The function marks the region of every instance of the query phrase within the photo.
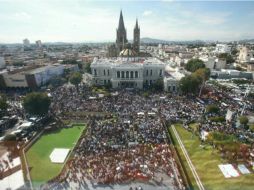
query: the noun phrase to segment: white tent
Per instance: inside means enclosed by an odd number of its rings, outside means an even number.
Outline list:
[[[50,159],[52,163],[64,163],[65,160],[70,151],[70,149],[62,148],[55,148],[50,155]]]

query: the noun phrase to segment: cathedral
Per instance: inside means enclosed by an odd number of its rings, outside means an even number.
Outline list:
[[[142,89],[155,83],[159,80],[163,80],[165,71],[165,63],[154,57],[149,56],[146,52],[140,51],[140,30],[137,19],[136,21],[133,33],[133,44],[128,43],[127,36],[127,32],[124,23],[123,16],[121,10],[118,27],[116,31],[116,42],[108,47],[108,57],[95,58],[91,64],[92,76],[92,84],[96,86],[110,86],[115,89],[122,88],[131,88]]]
[[[116,43],[108,47],[108,57],[118,57],[119,55],[123,55],[130,52],[136,56],[138,56],[140,51],[140,29],[138,25],[138,20],[136,20],[136,22],[133,33],[133,43],[131,44],[128,43],[127,36],[126,28],[125,27],[122,12],[121,10],[120,15],[118,27],[116,30]],[[127,49],[127,53],[122,51],[126,51]]]

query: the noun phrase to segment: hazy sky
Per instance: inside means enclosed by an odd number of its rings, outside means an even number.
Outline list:
[[[122,9],[124,18],[125,26],[127,30],[128,39],[132,39],[136,16],[138,18],[141,30],[141,37],[147,37],[170,40],[234,40],[250,38],[254,38],[254,2],[231,2],[227,1],[221,2],[209,1],[211,2],[191,1],[169,1],[165,0],[157,1],[134,1],[113,1],[103,0],[99,1],[73,0],[0,0],[0,42],[5,43],[22,42],[23,38],[28,38],[32,43],[36,40],[40,39],[44,42],[54,42],[58,41],[67,42],[84,42],[91,41],[95,42],[102,41],[115,41],[116,31],[118,23],[120,10]]]

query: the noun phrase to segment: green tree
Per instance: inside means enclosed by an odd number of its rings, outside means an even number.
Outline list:
[[[8,106],[7,102],[7,98],[6,95],[2,94],[0,94],[0,111],[3,112],[7,110]]]
[[[79,90],[78,86],[82,80],[82,76],[81,73],[77,72],[75,72],[71,74],[70,78],[70,82],[74,85],[76,86],[77,90],[78,92]]]
[[[51,100],[47,95],[46,93],[34,92],[33,92],[26,95],[23,101],[23,104],[25,111],[31,115],[40,116],[42,116],[48,113],[49,108],[51,101]]]
[[[193,75],[189,75],[184,77],[179,81],[179,86],[183,94],[189,94],[189,93],[193,94],[197,93],[201,82],[199,78],[197,76]]]
[[[218,57],[221,59],[225,59],[227,64],[233,63],[235,60],[234,59],[230,54],[226,53],[222,53],[221,55],[220,53]]]
[[[163,79],[160,79],[156,80],[156,81],[153,85],[154,90],[157,91],[163,91],[164,83],[163,84]]]
[[[85,63],[85,72],[92,74],[90,73],[92,73],[91,70],[91,63]]]
[[[231,52],[231,54],[235,56],[238,52],[238,50],[237,49],[233,49]]]
[[[219,113],[219,107],[217,105],[211,104],[212,105],[208,105],[206,108],[206,112],[209,113]]]
[[[189,60],[185,66],[185,68],[187,71],[194,72],[199,69],[201,68],[205,68],[205,65],[203,61],[199,59],[193,59]]]
[[[11,141],[15,141],[16,139],[16,135],[14,134],[9,134],[4,137],[4,141],[8,141],[6,142]]]
[[[74,59],[66,59],[68,60],[63,60],[61,64],[69,64],[73,65],[78,64],[78,61]]]
[[[210,78],[210,69],[206,68],[199,68],[201,69],[197,69],[193,74],[194,75],[200,79],[201,83],[200,91],[199,93],[199,97],[202,93],[203,87],[205,86],[205,82]]]
[[[66,79],[60,76],[54,76],[56,77],[52,77],[49,82],[52,86],[53,87],[55,88],[56,87],[63,85],[66,81]]]
[[[239,118],[240,124],[241,124],[245,126],[247,125],[249,121],[248,117],[244,116],[240,116]]]

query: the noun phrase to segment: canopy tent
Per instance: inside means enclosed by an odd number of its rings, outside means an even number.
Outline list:
[[[52,163],[64,163],[65,160],[70,151],[70,149],[62,148],[55,148],[50,155],[50,159]]]

